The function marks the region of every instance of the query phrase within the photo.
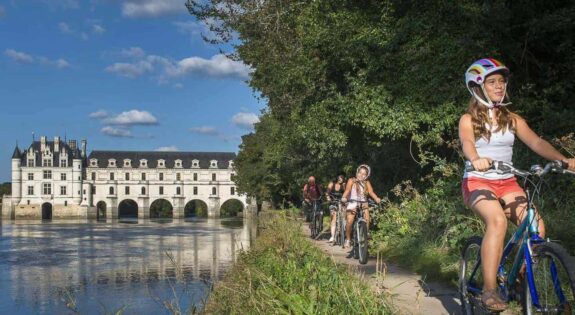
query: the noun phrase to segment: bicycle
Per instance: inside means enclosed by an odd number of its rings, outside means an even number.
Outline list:
[[[354,220],[351,230],[353,235],[352,240],[352,251],[348,257],[353,257],[354,259],[358,259],[360,264],[366,264],[368,259],[368,227],[367,222],[364,218],[363,213],[365,209],[361,206],[367,202],[369,206],[373,207],[377,205],[371,200],[364,201],[350,199],[348,202],[355,202],[357,203]]]
[[[321,197],[317,199],[312,199],[312,206],[310,227],[311,233],[311,238],[316,238],[323,229],[323,212],[320,206],[319,200],[320,202],[321,198]]]
[[[330,209],[335,208],[336,214],[336,218],[335,239],[333,244],[334,246],[339,245],[344,247],[345,235],[345,214],[343,209],[341,205],[341,195],[339,196],[334,195],[330,195],[331,202]]]
[[[529,171],[520,170],[505,162],[494,161],[490,170],[502,174],[512,174],[525,179],[524,186],[528,203],[526,216],[510,239],[504,248],[497,274],[497,280],[500,291],[507,302],[517,300],[522,303],[524,314],[533,314],[537,312],[548,314],[572,314],[575,310],[575,261],[562,246],[548,239],[543,239],[539,236],[538,225],[536,214],[533,202],[535,197],[539,196],[542,183],[541,178],[550,172],[575,174],[575,172],[567,170],[561,161],[550,162],[543,167],[536,165],[532,166]],[[460,263],[459,288],[462,310],[464,314],[473,314],[484,311],[480,299],[482,291],[481,259],[480,255],[482,238],[475,236],[468,239],[463,249]],[[507,260],[514,248],[516,252],[510,271],[506,271]],[[468,161],[466,167],[466,171],[473,171],[473,167]],[[533,182],[533,178],[538,178],[539,182]]]

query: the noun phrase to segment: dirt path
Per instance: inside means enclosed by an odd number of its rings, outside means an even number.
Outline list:
[[[366,265],[360,265],[357,259],[347,258],[348,250],[344,250],[341,246],[333,246],[324,239],[313,241],[321,250],[331,257],[337,262],[347,266],[359,276],[367,281],[374,289],[379,291],[384,290],[391,296],[389,303],[396,309],[399,314],[413,315],[418,314],[432,315],[449,314],[460,314],[460,306],[457,297],[457,289],[443,284],[424,281],[421,276],[406,270],[394,264],[383,261],[378,263],[376,257],[371,257]],[[309,230],[307,224],[304,223],[303,228],[304,234],[309,236]]]

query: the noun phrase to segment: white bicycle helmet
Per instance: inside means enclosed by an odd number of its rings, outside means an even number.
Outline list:
[[[363,164],[359,166],[358,167],[356,170],[356,174],[358,173],[361,168],[365,168],[367,170],[367,174],[366,179],[368,179],[370,175],[371,171],[370,166],[366,164]]]
[[[498,72],[502,74],[507,78],[509,77],[510,70],[501,62],[492,58],[486,58],[475,61],[466,71],[465,76],[466,86],[471,94],[476,100],[490,109],[496,107],[509,105],[512,102],[502,103],[506,95],[507,84],[505,86],[503,98],[496,104],[491,100],[489,98],[484,87],[484,79],[491,74]],[[486,99],[483,99],[481,96],[477,95],[473,89],[474,86],[480,86]]]

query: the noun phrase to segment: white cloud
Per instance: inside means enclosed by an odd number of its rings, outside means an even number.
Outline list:
[[[145,53],[143,49],[139,47],[131,47],[127,49],[122,49],[120,53],[122,56],[134,58],[141,58],[145,56]]]
[[[92,33],[100,35],[106,32],[105,28],[100,25],[96,24],[95,24],[93,25],[92,26]]]
[[[157,118],[150,113],[146,111],[134,110],[123,112],[115,116],[107,117],[109,118],[104,119],[103,123],[110,125],[122,125],[126,126],[133,125],[154,125],[158,124]]]
[[[154,17],[180,13],[188,13],[183,0],[125,0],[122,4],[122,16],[133,18]]]
[[[194,133],[202,134],[207,135],[218,135],[219,133],[216,128],[209,126],[202,126],[200,127],[194,127],[190,128],[190,131]]]
[[[70,63],[64,59],[60,58],[59,59],[55,61],[55,66],[60,69],[66,68],[70,67]]]
[[[116,137],[132,137],[131,131],[128,129],[121,127],[104,126],[101,130],[102,133],[109,136]]]
[[[260,121],[259,120],[258,116],[254,113],[244,112],[239,112],[232,117],[231,121],[237,126],[246,129],[252,129],[254,124]]]
[[[89,114],[89,117],[95,119],[100,119],[105,118],[109,116],[107,111],[103,110],[99,110],[95,112]]]
[[[164,152],[176,152],[180,150],[175,146],[173,144],[172,146],[168,146],[160,147],[156,149],[155,150],[155,151]]]
[[[205,75],[220,78],[229,77],[243,79],[249,79],[250,68],[242,62],[229,59],[228,57],[223,54],[217,54],[209,59],[205,59],[200,57],[190,57],[181,60],[172,66],[166,69],[166,74],[170,76],[177,77],[193,74]]]
[[[146,73],[153,71],[153,65],[149,62],[144,60],[134,63],[115,63],[112,65],[105,68],[105,71],[118,74],[125,77],[131,78],[135,78],[140,76]]]
[[[23,52],[19,52],[12,49],[5,49],[4,54],[13,60],[17,62],[24,63],[32,63],[35,59],[30,55]]]
[[[68,24],[64,22],[60,22],[58,25],[59,30],[63,33],[67,33],[68,34],[73,33],[73,31]]]

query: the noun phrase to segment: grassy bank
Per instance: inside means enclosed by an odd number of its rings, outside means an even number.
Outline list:
[[[234,267],[229,271],[227,278],[216,285],[205,306],[204,313],[209,314],[363,314],[390,314],[389,310],[383,301],[383,297],[376,294],[357,278],[350,274],[344,267],[338,266],[311,243],[302,236],[300,224],[285,215],[285,214],[266,217],[265,223],[260,224],[261,233],[253,247],[247,252],[242,253]]]

